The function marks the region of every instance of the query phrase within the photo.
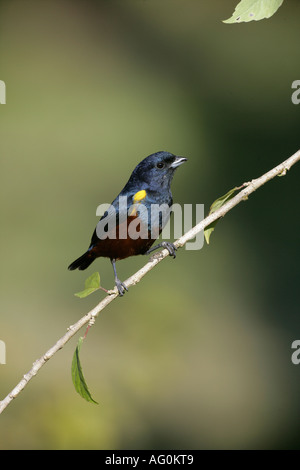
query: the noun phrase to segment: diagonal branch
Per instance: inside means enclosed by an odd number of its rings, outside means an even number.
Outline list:
[[[200,232],[215,221],[222,217],[241,202],[247,200],[249,195],[276,176],[284,176],[293,165],[300,160],[300,149],[296,153],[283,162],[260,177],[244,184],[242,190],[219,209],[212,213],[207,217],[177,240],[173,244],[178,248],[182,247],[190,240],[191,240]],[[0,414],[21,391],[25,388],[28,383],[38,372],[46,362],[54,356],[56,352],[63,348],[66,343],[84,326],[88,324],[93,324],[96,318],[103,309],[119,296],[116,288],[97,305],[97,306],[84,316],[77,322],[69,327],[67,331],[43,356],[34,362],[32,367],[29,372],[24,375],[22,379],[16,386],[0,403]],[[158,255],[154,255],[141,269],[125,281],[126,286],[129,287],[136,285],[144,276],[169,255],[168,251],[164,248]]]

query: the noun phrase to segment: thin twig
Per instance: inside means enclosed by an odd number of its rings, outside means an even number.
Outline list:
[[[242,201],[248,200],[249,195],[276,176],[284,176],[293,165],[300,160],[300,150],[282,163],[277,166],[260,177],[242,185],[243,189],[239,192],[219,209],[214,212],[207,217],[177,240],[173,244],[178,248],[183,247],[188,241],[193,239],[196,235],[212,223],[223,216]],[[0,403],[0,414],[19,394],[47,361],[54,356],[56,352],[62,348],[82,327],[88,324],[92,325],[99,313],[119,296],[116,287],[111,293],[104,298],[98,305],[73,325],[69,327],[66,333],[40,358],[34,362],[32,367],[29,372],[24,375],[22,379],[16,386]],[[154,255],[141,269],[125,281],[125,286],[130,287],[136,285],[144,276],[169,255],[168,251],[164,248],[158,255]]]

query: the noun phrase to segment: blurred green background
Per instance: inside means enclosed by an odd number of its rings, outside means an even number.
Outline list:
[[[177,172],[172,185],[175,203],[204,203],[207,212],[212,201],[233,187],[263,174],[299,149],[300,106],[291,104],[291,83],[300,78],[299,24],[300,6],[297,0],[287,0],[272,19],[229,26],[220,21],[231,16],[237,1],[166,0],[72,1],[0,1],[0,79],[7,83],[7,104],[0,109],[1,180],[1,304],[0,339],[6,342],[8,364],[0,366],[0,398],[4,398],[31,366],[65,331],[104,296],[100,292],[81,300],[72,295],[82,289],[86,277],[99,269],[104,287],[113,288],[113,274],[109,260],[98,260],[85,272],[68,272],[67,265],[86,250],[97,221],[96,208],[101,203],[110,202],[124,185],[136,163],[149,154],[162,149],[188,157],[189,162]],[[101,314],[80,351],[84,373],[98,407],[85,402],[73,389],[70,372],[77,336],[48,363],[0,417],[0,449],[184,449],[299,448],[300,416],[300,368],[291,363],[291,341],[300,338],[299,303],[299,185],[300,167],[298,163],[286,177],[273,180],[220,221],[208,245],[200,251],[179,251],[176,261],[167,260]],[[138,256],[118,263],[118,276],[124,280],[147,261]]]

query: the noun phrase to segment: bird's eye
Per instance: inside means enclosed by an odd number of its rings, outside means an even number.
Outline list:
[[[160,169],[164,168],[164,166],[165,166],[163,162],[158,162],[156,165],[157,168]]]

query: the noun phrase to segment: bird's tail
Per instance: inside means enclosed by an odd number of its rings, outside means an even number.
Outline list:
[[[80,270],[84,270],[88,268],[91,263],[95,260],[95,256],[89,251],[88,251],[85,253],[68,266],[69,271],[70,270],[74,270],[78,268]]]

